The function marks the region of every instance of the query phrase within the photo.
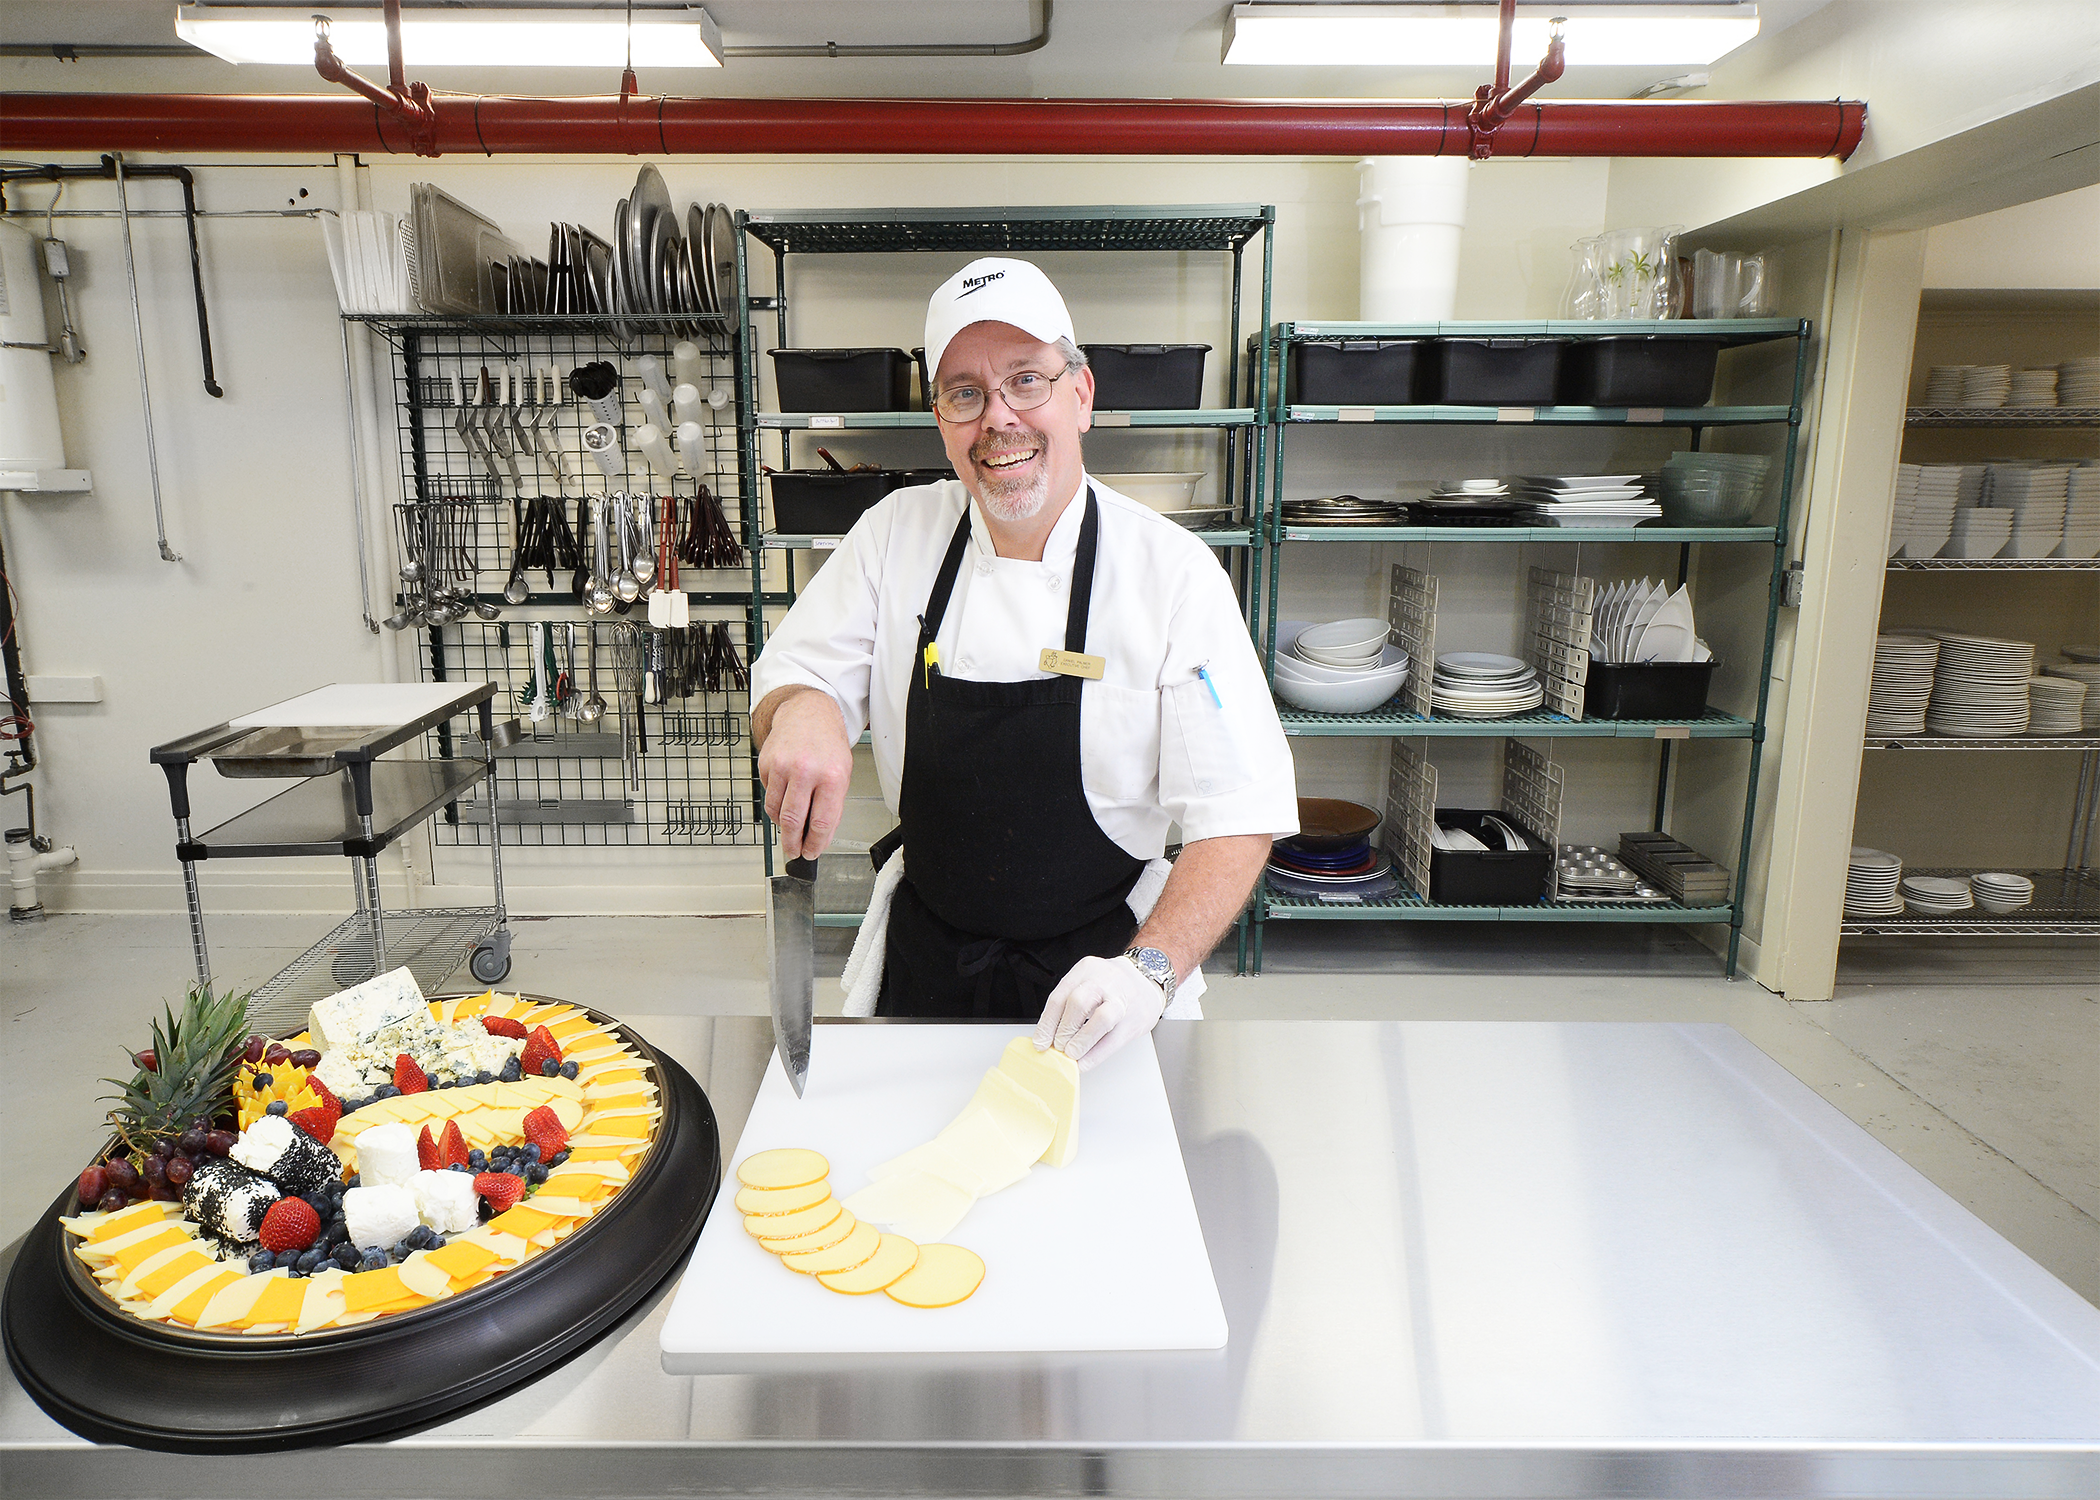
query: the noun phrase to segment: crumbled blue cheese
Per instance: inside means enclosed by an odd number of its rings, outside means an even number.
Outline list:
[[[443,1027],[429,1018],[427,1011],[376,1032],[370,1039],[356,1046],[324,1054],[318,1072],[337,1094],[360,1092],[392,1081],[398,1057],[406,1052],[434,1082],[473,1078],[478,1072],[500,1073],[508,1059],[523,1051],[521,1040],[491,1036],[476,1018]],[[337,1075],[345,1076],[345,1083],[338,1085]]]

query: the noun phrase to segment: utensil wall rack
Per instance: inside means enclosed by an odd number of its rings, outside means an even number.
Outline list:
[[[1998,751],[2079,751],[2080,763],[2067,822],[2065,861],[2061,868],[2018,871],[2036,883],[2032,905],[2003,915],[1980,908],[1957,914],[1922,914],[1910,911],[1899,917],[1841,921],[1840,937],[2100,938],[2100,876],[2092,862],[2100,847],[2100,736],[2084,734],[1977,737],[1935,735],[1866,737],[1863,750]],[[1908,407],[1905,413],[1905,429],[2011,429],[2100,430],[2100,409],[2059,407],[2029,408]],[[2002,572],[2015,574],[2100,572],[2100,559],[2058,558],[1931,558],[1888,559],[1886,573]],[[1966,878],[1980,871],[1966,868],[1905,870],[1911,874]]]
[[[1229,334],[1224,344],[1224,403],[1221,408],[1095,412],[1095,428],[1214,430],[1224,439],[1221,497],[1247,519],[1240,525],[1196,532],[1231,568],[1251,626],[1260,605],[1262,537],[1253,523],[1264,476],[1268,369],[1260,360],[1240,368],[1245,250],[1258,235],[1262,246],[1260,301],[1255,328],[1268,327],[1273,273],[1275,207],[1271,205],[1218,205],[867,209],[773,214],[737,213],[737,283],[741,358],[738,408],[742,442],[742,512],[753,519],[763,514],[761,437],[775,434],[782,468],[794,468],[794,438],[826,433],[934,428],[932,412],[776,413],[759,412],[756,311],[773,311],[777,347],[789,347],[788,259],[795,255],[876,254],[921,251],[1009,254],[1066,251],[1121,253],[1213,253],[1230,256]],[[750,550],[754,653],[762,642],[765,606],[793,600],[794,563],[789,557],[787,599],[779,602],[764,593],[764,553],[830,550],[839,538],[765,531]],[[750,244],[754,240],[774,253],[773,295],[753,296]],[[819,925],[856,926],[859,913],[818,913]],[[1239,930],[1240,966],[1245,967],[1249,926],[1243,917]],[[768,874],[774,868],[770,825],[763,836]]]
[[[407,966],[425,989],[435,989],[467,958],[480,983],[499,983],[510,967],[510,936],[503,890],[500,828],[486,813],[494,905],[385,912],[381,901],[376,856],[442,807],[456,806],[494,773],[497,749],[508,742],[515,725],[494,718],[495,684],[463,681],[455,697],[406,721],[380,727],[338,730],[255,728],[224,723],[153,748],[149,759],[167,775],[199,984],[212,983],[196,865],[207,860],[340,856],[350,860],[357,910],[254,993],[249,1024],[280,1029],[302,1024],[309,1003],[395,967]],[[226,777],[291,780],[288,789],[198,835],[190,831],[189,773],[199,761],[212,761]],[[473,749],[459,758],[382,760],[471,709],[477,714],[479,736],[460,741]]]
[[[1666,830],[1674,742],[1719,739],[1749,741],[1734,896],[1728,905],[1608,904],[1545,900],[1515,908],[1436,904],[1412,889],[1358,904],[1325,903],[1269,893],[1264,880],[1252,898],[1251,971],[1260,972],[1266,923],[1281,920],[1431,920],[1521,922],[1636,922],[1728,926],[1724,970],[1735,976],[1744,917],[1743,872],[1750,858],[1788,531],[1796,484],[1812,330],[1809,320],[1773,318],[1731,320],[1597,321],[1474,321],[1409,324],[1280,322],[1268,327],[1257,364],[1284,371],[1293,345],[1316,340],[1551,338],[1582,341],[1613,337],[1693,338],[1720,343],[1722,351],[1793,342],[1791,395],[1785,404],[1717,405],[1681,408],[1508,407],[1431,405],[1342,407],[1290,404],[1281,379],[1262,382],[1274,394],[1264,408],[1264,438],[1255,444],[1264,472],[1256,481],[1255,556],[1268,575],[1257,589],[1256,631],[1272,681],[1278,600],[1286,558],[1311,557],[1299,545],[1438,543],[1499,546],[1613,544],[1675,545],[1678,583],[1690,578],[1694,544],[1763,546],[1772,554],[1752,716],[1710,710],[1695,720],[1595,720],[1542,711],[1496,719],[1464,720],[1393,711],[1393,704],[1364,715],[1325,714],[1280,707],[1285,732],[1295,737],[1532,738],[1607,738],[1657,742],[1655,827]],[[1693,528],[1651,525],[1616,527],[1292,527],[1283,522],[1287,431],[1292,428],[1358,425],[1543,431],[1600,427],[1685,430],[1697,450],[1709,428],[1783,428],[1776,518],[1768,525]]]
[[[579,497],[630,488],[687,502],[705,482],[749,557],[760,543],[756,514],[743,503],[741,407],[713,411],[703,425],[706,473],[662,479],[628,446],[626,475],[606,480],[584,446],[581,432],[596,418],[565,386],[570,369],[604,359],[619,368],[627,432],[640,423],[638,358],[654,354],[670,371],[673,346],[687,337],[698,345],[709,382],[741,400],[737,322],[731,318],[627,314],[344,314],[345,322],[365,325],[390,345],[403,526],[439,515],[454,551],[469,558],[472,598],[503,610],[500,622],[474,618],[416,630],[418,666],[425,681],[488,679],[514,695],[529,681],[529,624],[544,621],[556,629],[562,662],[572,663],[576,703],[584,697],[590,660],[587,622],[596,619],[600,688],[611,705],[596,725],[558,715],[498,757],[492,785],[508,842],[530,846],[746,846],[756,843],[763,804],[750,743],[747,690],[636,702],[634,689],[619,694],[617,642],[645,628],[643,611],[592,617],[572,592],[566,572],[528,574],[526,601],[513,606],[502,592],[518,539],[518,500],[557,495],[573,530]],[[536,372],[552,366],[560,382],[539,434],[562,455],[557,462],[518,455],[522,487],[502,461],[491,464],[460,427],[460,417],[485,414],[481,378],[486,368],[499,403],[505,371]],[[681,564],[681,583],[695,624],[726,621],[745,667],[757,653],[753,621],[773,597],[753,592],[744,567],[703,571]],[[432,836],[442,846],[480,847],[489,841],[485,806],[479,797],[447,801]],[[432,729],[428,754],[443,759],[456,753],[449,725]],[[527,418],[540,412],[541,388],[512,404]]]

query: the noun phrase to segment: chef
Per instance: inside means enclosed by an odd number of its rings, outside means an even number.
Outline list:
[[[883,796],[901,826],[873,849],[880,875],[844,979],[847,1014],[1038,1022],[1036,1039],[1091,1067],[1166,1014],[1200,1016],[1201,962],[1232,924],[1263,867],[1273,838],[1297,831],[1293,763],[1227,575],[1208,546],[1184,529],[1085,474],[1080,438],[1091,426],[1094,383],[1062,297],[1035,264],[991,257],[969,264],[932,294],[924,335],[932,407],[957,480],[894,491],[860,518],[768,641],[751,674],[758,770],[785,858],[820,856],[837,833],[860,729],[868,727]],[[1185,845],[1171,866],[1161,858],[1172,825]]]

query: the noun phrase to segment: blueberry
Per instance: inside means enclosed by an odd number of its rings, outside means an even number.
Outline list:
[[[404,1242],[410,1249],[421,1249],[427,1246],[431,1237],[431,1231],[428,1226],[419,1224],[409,1233]]]
[[[346,1189],[355,1188],[361,1185],[361,1174],[357,1173],[352,1173],[346,1180],[345,1185]]]
[[[391,1083],[381,1085],[375,1092],[375,1100],[400,1096],[400,1089]]]
[[[560,1076],[566,1079],[573,1080],[577,1078],[579,1073],[579,1065],[574,1061],[567,1061],[560,1064]]]
[[[304,1279],[306,1272],[295,1266],[287,1270],[287,1275],[289,1279]]]
[[[303,1273],[310,1272],[317,1267],[323,1257],[323,1252],[317,1248],[310,1248],[299,1256],[294,1266],[295,1270]]]
[[[495,1076],[489,1070],[483,1069],[476,1072],[473,1082],[478,1085],[487,1084],[496,1081]]]
[[[474,1148],[470,1150],[468,1159],[469,1165],[479,1169],[485,1169],[487,1165],[487,1155],[481,1148]]]
[[[433,1250],[442,1248],[446,1242],[444,1236],[433,1232],[430,1240],[426,1248]]]
[[[362,1105],[364,1101],[356,1098],[346,1098],[341,1101],[341,1114],[346,1117],[356,1112]]]
[[[275,1260],[273,1253],[266,1250],[259,1250],[248,1257],[248,1268],[251,1274],[264,1273],[274,1268]]]
[[[288,1103],[283,1100],[274,1100],[266,1107],[266,1113],[275,1116],[283,1116],[287,1114],[289,1109]]]
[[[274,1076],[268,1073],[257,1073],[253,1079],[254,1091],[260,1093],[274,1085]]]
[[[521,1065],[518,1057],[513,1056],[505,1062],[499,1079],[504,1082],[518,1082],[522,1075]]]
[[[549,1163],[550,1166],[559,1166],[569,1159],[570,1153],[566,1148],[554,1154]]]
[[[531,1161],[536,1163],[542,1160],[543,1154],[541,1147],[536,1143],[529,1143],[521,1148],[521,1153]]]
[[[529,1183],[540,1184],[547,1181],[549,1174],[547,1168],[535,1163],[527,1167],[524,1175]]]
[[[359,1269],[368,1271],[383,1269],[390,1263],[385,1250],[375,1247],[364,1252],[359,1263]]]
[[[449,1170],[465,1174],[471,1173],[471,1167],[464,1163],[451,1163]]]
[[[347,1271],[355,1269],[359,1265],[360,1253],[355,1245],[346,1241],[335,1247],[332,1258],[337,1266]]]
[[[559,1065],[554,1059],[548,1058],[541,1066],[541,1075],[549,1077],[557,1076],[559,1072]]]

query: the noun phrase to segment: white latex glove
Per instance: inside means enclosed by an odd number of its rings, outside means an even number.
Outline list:
[[[1078,961],[1050,994],[1034,1035],[1035,1046],[1042,1051],[1054,1047],[1073,1058],[1083,1072],[1094,1068],[1135,1037],[1151,1031],[1166,1007],[1165,992],[1123,957],[1106,958],[1089,956]]]

